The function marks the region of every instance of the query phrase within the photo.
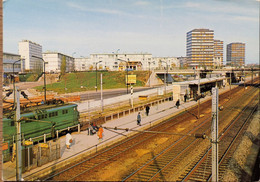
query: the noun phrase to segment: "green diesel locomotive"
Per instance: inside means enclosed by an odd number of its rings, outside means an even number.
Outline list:
[[[42,105],[29,108],[21,112],[21,133],[22,141],[30,140],[34,142],[43,140],[44,133],[49,139],[51,136],[52,131],[53,133],[53,128],[57,131],[67,130],[67,128],[77,126],[79,123],[79,113],[77,109],[77,104],[68,104],[60,103],[58,104],[46,105]],[[9,161],[11,158],[11,153],[13,145],[16,139],[16,124],[14,120],[14,116],[13,112],[9,113],[5,113],[3,120],[3,155],[4,161]]]

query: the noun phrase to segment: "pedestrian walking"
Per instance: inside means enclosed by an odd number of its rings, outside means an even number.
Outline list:
[[[148,104],[145,109],[146,109],[146,114],[148,117],[149,113],[150,108]]]
[[[184,97],[184,102],[186,102],[187,98],[187,94],[185,94]]]
[[[178,110],[180,105],[180,100],[178,99],[176,103],[176,106]]]
[[[71,133],[69,130],[66,135],[66,145],[67,149],[70,149],[70,146],[72,142],[72,138]]]
[[[137,125],[141,126],[141,116],[140,112],[138,112],[137,119]]]
[[[98,135],[98,139],[101,140],[103,139],[103,128],[101,127],[99,127],[97,134]]]

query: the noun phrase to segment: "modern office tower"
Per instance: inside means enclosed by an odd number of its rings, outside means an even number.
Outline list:
[[[227,65],[233,66],[236,67],[240,67],[245,65],[245,43],[241,43],[235,42],[237,43],[231,43],[227,45]]]
[[[194,30],[187,32],[187,44],[186,48],[187,48],[186,52],[187,58],[187,62],[189,67],[197,67],[195,66],[202,67],[211,67],[213,66],[214,46],[214,32],[213,30],[205,29],[194,29]]]
[[[223,41],[218,40],[214,40],[214,58],[213,62],[214,66],[218,67],[223,66]]]
[[[43,65],[43,61],[39,59],[32,57],[33,56],[37,57],[42,58],[42,46],[36,43],[32,42],[28,40],[21,40],[23,41],[19,42],[19,54],[20,54],[22,59],[24,59],[25,60],[21,63],[25,66],[21,66],[25,68],[25,70],[31,71],[36,70],[42,70]]]

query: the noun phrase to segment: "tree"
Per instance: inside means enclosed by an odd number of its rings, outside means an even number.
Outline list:
[[[89,70],[93,70],[93,65],[90,65],[89,68]]]
[[[64,56],[62,56],[61,69],[61,75],[65,75],[66,71],[66,57]]]

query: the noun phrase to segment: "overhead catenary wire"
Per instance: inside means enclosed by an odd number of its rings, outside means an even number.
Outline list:
[[[193,134],[183,134],[179,133],[167,132],[153,131],[143,130],[139,130],[127,128],[110,127],[109,127],[103,127],[103,128],[111,131],[112,130],[118,130],[131,131],[136,132],[147,133],[160,134],[175,135],[182,136],[186,136],[198,138],[204,138],[202,139],[210,138],[207,135],[203,134],[197,134],[199,133]]]

